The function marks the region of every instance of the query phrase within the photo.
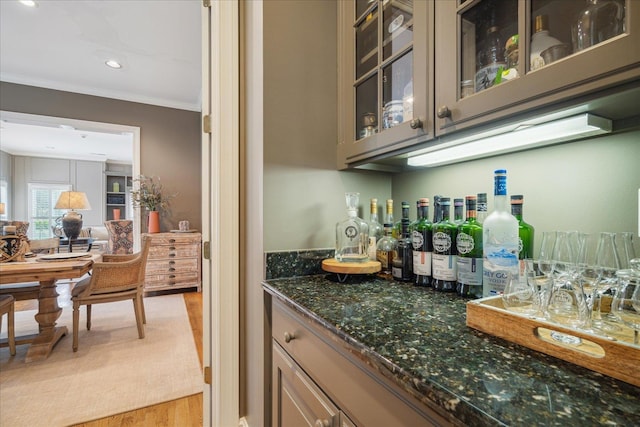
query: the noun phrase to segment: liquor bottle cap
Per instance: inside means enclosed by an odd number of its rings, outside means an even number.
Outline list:
[[[523,204],[523,195],[512,195],[510,196],[511,204]]]
[[[540,32],[542,31],[546,31],[549,29],[548,24],[548,16],[546,15],[539,15],[535,17],[534,26],[534,33]]]
[[[507,170],[505,169],[499,169],[494,171],[494,174],[498,175],[501,174],[506,174],[507,172]]]
[[[429,206],[429,199],[427,198],[420,198],[419,201],[420,205],[423,206]]]
[[[463,206],[464,200],[461,198],[455,198],[454,201],[454,206]]]
[[[439,200],[439,204],[442,205],[450,205],[450,200],[452,200],[448,197],[441,197]]]
[[[487,193],[478,193],[477,196],[477,201],[480,203],[486,203],[487,201]]]

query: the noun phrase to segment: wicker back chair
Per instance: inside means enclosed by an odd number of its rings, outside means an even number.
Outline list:
[[[0,287],[0,296],[5,295],[12,295],[16,301],[21,301],[34,299],[38,299],[40,288],[40,282],[25,282],[6,285]],[[30,240],[29,243],[30,251],[34,253],[54,253],[59,246],[60,238],[55,237],[51,238],[36,240]]]
[[[91,329],[91,304],[106,303],[131,299],[133,303],[139,338],[144,338],[144,324],[146,320],[143,301],[143,291],[146,265],[149,251],[150,241],[147,236],[142,236],[142,250],[136,254],[124,255],[115,255],[104,254],[101,261],[93,264],[91,276],[79,282],[72,291],[73,313],[73,352],[78,350],[79,309],[81,305],[87,305],[87,330]]]

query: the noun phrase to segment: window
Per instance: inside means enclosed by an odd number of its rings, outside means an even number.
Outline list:
[[[62,191],[71,191],[71,185],[51,184],[30,184],[28,186],[28,214],[30,225],[28,231],[28,235],[30,239],[41,239],[53,237],[53,232],[52,228],[65,212],[65,210],[53,209]]]
[[[8,201],[8,185],[6,180],[2,179],[1,181],[0,179],[0,203],[4,203],[5,204],[5,208],[4,213],[0,213],[0,220],[7,220],[9,216],[9,212],[10,208]]]

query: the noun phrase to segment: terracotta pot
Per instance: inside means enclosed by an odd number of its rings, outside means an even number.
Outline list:
[[[159,211],[149,211],[147,221],[148,233],[158,233],[160,232],[160,228]]]
[[[117,209],[113,209],[113,219],[116,220],[120,220],[120,216],[121,212],[120,209],[116,208]]]

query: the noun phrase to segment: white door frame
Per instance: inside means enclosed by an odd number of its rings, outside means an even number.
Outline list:
[[[239,350],[240,330],[240,213],[240,119],[239,90],[240,73],[239,54],[239,6],[237,1],[212,1],[209,7],[203,7],[203,115],[211,118],[211,133],[202,133],[202,211],[203,241],[210,246],[210,258],[203,260],[203,365],[211,369],[211,384],[205,386],[203,398],[203,426],[237,426],[240,418],[240,354]]]

